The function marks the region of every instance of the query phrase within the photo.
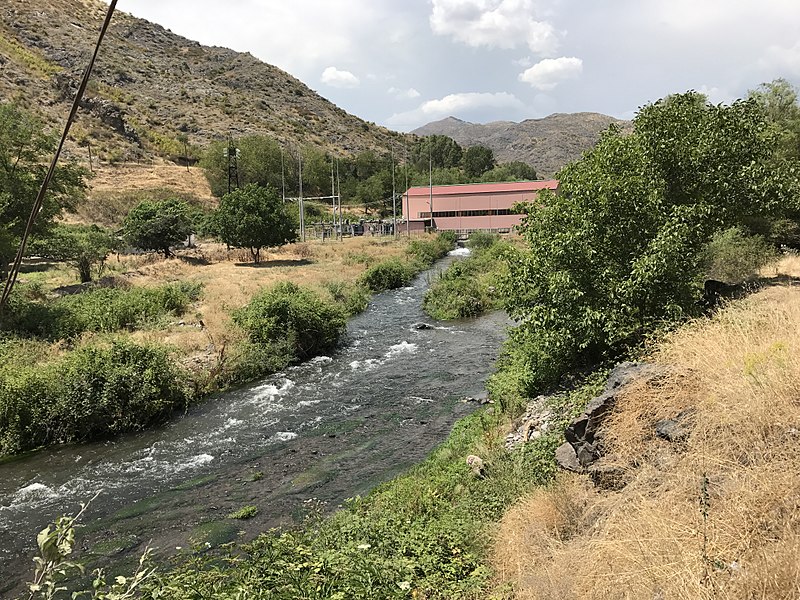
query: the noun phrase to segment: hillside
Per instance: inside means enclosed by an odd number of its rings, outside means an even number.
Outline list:
[[[549,177],[567,163],[577,158],[596,143],[600,133],[613,123],[619,123],[625,128],[629,123],[600,113],[574,113],[570,114],[554,114],[541,119],[531,119],[520,122],[500,121],[483,124],[474,124],[452,117],[430,123],[413,131],[417,135],[441,134],[451,137],[463,146],[484,145],[491,148],[499,161],[523,161],[533,165],[540,176]]]
[[[402,135],[363,121],[345,112],[281,69],[263,62],[253,56],[218,47],[207,47],[179,36],[158,25],[117,10],[104,44],[67,152],[88,159],[88,149],[80,148],[90,142],[94,156],[106,161],[148,161],[158,156],[174,159],[185,152],[179,136],[185,133],[191,146],[202,146],[214,139],[258,133],[272,135],[283,144],[315,145],[337,153],[386,149],[390,139]],[[107,6],[99,0],[52,0],[44,4],[23,0],[6,0],[0,10],[0,99],[20,101],[24,106],[35,106],[51,125],[61,125],[88,59]]]

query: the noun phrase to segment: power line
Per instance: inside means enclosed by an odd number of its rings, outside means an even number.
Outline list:
[[[0,311],[5,306],[7,302],[17,278],[28,240],[37,216],[41,210],[47,190],[52,179],[64,145],[78,110],[87,86],[103,40],[106,34],[116,7],[117,0],[111,0],[106,16],[98,37],[92,57],[85,71],[76,95],[58,146],[47,173],[42,183],[34,203],[21,240],[20,245],[11,270],[6,281],[0,301]]]

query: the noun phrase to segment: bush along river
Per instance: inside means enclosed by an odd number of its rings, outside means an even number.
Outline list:
[[[78,558],[88,563],[125,563],[139,555],[149,543],[161,557],[254,537],[259,532],[300,521],[310,510],[331,509],[346,498],[362,494],[422,459],[447,436],[453,423],[476,406],[464,398],[480,396],[505,334],[507,316],[498,312],[465,322],[433,323],[420,309],[429,282],[456,257],[449,257],[415,279],[410,286],[376,295],[365,312],[351,319],[342,347],[330,356],[322,356],[251,385],[211,397],[163,427],[97,444],[55,447],[0,464],[0,593],[8,592],[32,577],[36,533],[60,514],[73,514],[99,490],[103,490],[82,518]],[[257,515],[247,520],[230,519],[227,515],[249,505],[258,507]],[[420,321],[431,324],[431,328],[415,328]]]

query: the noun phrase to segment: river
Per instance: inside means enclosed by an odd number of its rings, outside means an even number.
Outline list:
[[[32,573],[36,533],[57,515],[75,513],[82,503],[102,489],[85,514],[81,545],[91,550],[89,562],[126,562],[149,544],[164,556],[192,547],[246,539],[270,527],[297,522],[311,504],[323,502],[329,511],[346,498],[363,493],[420,460],[446,437],[453,423],[476,406],[461,399],[481,393],[505,334],[506,318],[501,312],[458,323],[434,323],[421,310],[422,298],[431,280],[456,257],[449,257],[414,279],[410,286],[376,295],[365,312],[351,319],[341,348],[254,384],[213,396],[162,427],[96,444],[63,446],[36,452],[0,465],[0,594],[11,590]],[[227,514],[245,505],[258,506],[258,516],[245,522],[226,519]],[[424,320],[435,327],[419,331],[411,325]]]

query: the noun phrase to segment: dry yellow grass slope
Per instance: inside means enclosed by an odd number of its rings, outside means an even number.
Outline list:
[[[197,167],[186,168],[172,163],[148,164],[141,164],[127,163],[118,165],[105,165],[95,166],[94,175],[89,181],[90,193],[115,193],[121,190],[129,191],[157,189],[162,188],[174,190],[180,194],[194,197],[206,204],[210,205],[216,203],[203,170]]]
[[[598,491],[582,476],[565,474],[553,487],[535,492],[507,513],[498,528],[492,559],[501,583],[512,587],[519,599],[581,598],[616,599],[711,599],[800,598],[800,297],[800,287],[792,279],[800,267],[798,258],[789,258],[764,273],[782,282],[723,309],[714,318],[693,323],[670,335],[648,359],[667,368],[667,376],[631,386],[620,399],[608,425],[608,461],[624,470],[627,485],[619,492]],[[686,443],[676,444],[657,438],[652,424],[659,419],[670,417],[690,408],[692,431]]]

